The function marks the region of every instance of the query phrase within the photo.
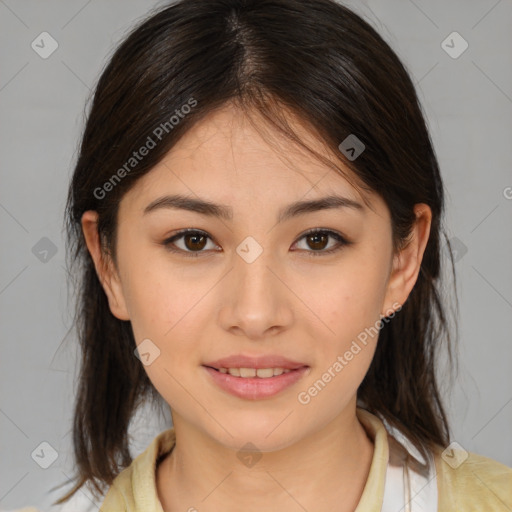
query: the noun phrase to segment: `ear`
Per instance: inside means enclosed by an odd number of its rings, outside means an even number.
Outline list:
[[[385,308],[382,312],[382,316],[388,316],[394,311],[398,309],[397,304],[402,305],[405,303],[417,279],[419,273],[424,252],[429,238],[432,216],[431,210],[429,206],[423,203],[417,203],[414,208],[416,219],[413,227],[405,246],[398,253],[394,255],[392,269],[388,281],[386,295],[383,306]]]
[[[108,298],[110,310],[114,316],[121,320],[130,320],[127,309],[118,273],[110,257],[102,252],[98,232],[98,213],[92,210],[88,210],[82,216],[81,223],[84,236],[88,250],[92,257],[99,280]]]

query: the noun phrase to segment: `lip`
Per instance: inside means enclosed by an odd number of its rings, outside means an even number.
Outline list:
[[[302,366],[280,375],[268,378],[261,378],[257,377],[249,378],[236,377],[229,374],[225,374],[209,366],[202,366],[210,376],[215,384],[225,391],[240,398],[254,400],[269,398],[276,395],[297,382],[310,370],[309,366]],[[243,367],[256,368],[253,366],[240,366]],[[270,366],[259,366],[259,368],[265,368]],[[227,366],[233,368],[239,366]]]
[[[217,369],[222,368],[251,368],[255,369],[272,368],[280,368],[292,370],[296,370],[300,368],[309,366],[306,364],[288,359],[278,355],[245,356],[247,355],[238,354],[216,360],[211,362],[203,363],[203,366],[205,366]]]

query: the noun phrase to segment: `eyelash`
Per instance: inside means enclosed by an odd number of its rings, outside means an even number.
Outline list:
[[[310,250],[305,250],[313,257],[329,255],[342,249],[343,247],[351,245],[352,243],[338,233],[328,229],[316,228],[303,234],[297,241],[299,241],[308,236],[319,233],[326,234],[335,239],[338,243],[336,246],[328,250],[320,250],[316,251]],[[171,237],[163,241],[162,244],[169,252],[184,254],[188,257],[197,257],[207,251],[186,251],[182,249],[172,247],[175,241],[187,234],[196,234],[205,236],[211,240],[211,237],[206,232],[195,229],[186,229],[180,231]]]

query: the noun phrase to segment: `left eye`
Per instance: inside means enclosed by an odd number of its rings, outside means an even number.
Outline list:
[[[187,229],[189,230],[183,230],[162,242],[165,247],[172,252],[179,253],[183,253],[189,256],[197,257],[201,253],[205,253],[204,249],[207,243],[211,238],[207,233],[199,230]],[[339,250],[344,246],[352,244],[338,233],[331,230],[321,229],[316,229],[306,233],[299,238],[298,241],[305,239],[307,244],[315,250],[305,250],[312,256],[319,256],[333,253]],[[327,250],[324,250],[328,244],[329,238],[336,240],[337,244]],[[176,241],[181,240],[182,238],[184,242],[184,248],[177,247]]]
[[[312,256],[317,256],[334,253],[339,250],[344,246],[350,245],[350,242],[338,233],[330,230],[315,229],[301,236],[298,241],[305,239],[307,244],[315,250],[311,251],[306,250]],[[326,242],[329,238],[333,239],[337,242],[334,246],[327,250],[324,250]]]

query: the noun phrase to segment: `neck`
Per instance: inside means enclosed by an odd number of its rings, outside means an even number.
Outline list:
[[[319,512],[335,510],[342,512],[354,510],[358,504],[368,476],[373,455],[373,443],[356,417],[355,406],[349,415],[346,411],[322,429],[279,451],[263,453],[258,461],[249,467],[241,464],[236,452],[220,444],[189,426],[179,417],[173,418],[177,441],[172,453],[163,460],[157,471],[157,490],[164,512],[172,512],[179,510],[224,511],[281,510],[301,511],[314,510]]]

